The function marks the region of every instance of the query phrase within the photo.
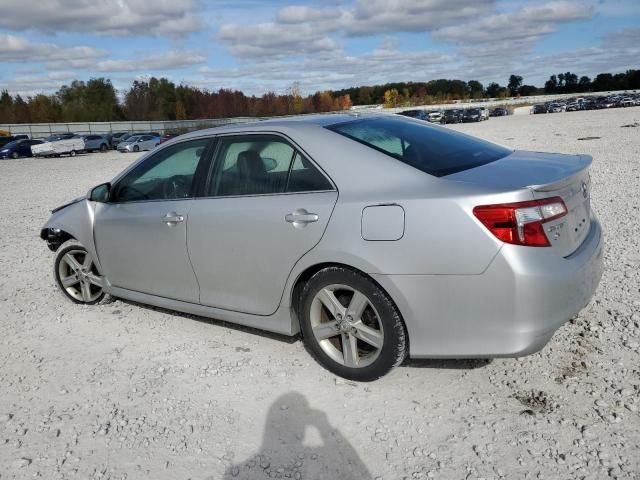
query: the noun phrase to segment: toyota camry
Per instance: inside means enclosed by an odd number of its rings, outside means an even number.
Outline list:
[[[591,208],[590,156],[513,150],[444,128],[401,116],[333,114],[280,119],[199,131],[178,137],[150,151],[109,182],[96,186],[86,195],[56,209],[40,233],[55,254],[55,279],[62,293],[73,302],[91,305],[113,297],[222,320],[287,335],[301,335],[308,351],[328,370],[347,378],[368,382],[383,375],[408,358],[520,357],[540,350],[558,329],[588,303],[601,277],[603,240],[600,225]]]

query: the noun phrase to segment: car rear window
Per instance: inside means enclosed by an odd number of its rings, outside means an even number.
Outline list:
[[[505,157],[512,152],[507,148],[454,131],[397,117],[386,117],[368,118],[331,125],[326,128],[388,155],[402,162],[431,175],[441,177],[480,166]]]

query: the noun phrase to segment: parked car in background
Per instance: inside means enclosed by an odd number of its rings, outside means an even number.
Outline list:
[[[85,143],[85,151],[90,152],[98,151],[102,152],[106,152],[109,148],[109,142],[107,138],[102,135],[91,134],[89,135],[85,135],[81,137]]]
[[[566,105],[565,111],[569,112],[572,111],[576,111],[583,110],[584,108],[584,102],[582,101],[571,101],[573,102],[568,102]]]
[[[64,132],[60,133],[55,133],[45,138],[44,137],[45,142],[54,142],[73,138],[78,136],[74,133],[68,132]]]
[[[549,113],[560,113],[566,111],[566,106],[562,103],[550,103],[547,109],[548,114]]]
[[[301,332],[306,347],[318,362],[335,374],[361,382],[379,378],[408,358],[520,357],[541,350],[557,330],[589,303],[603,272],[603,237],[601,227],[591,208],[590,156],[513,150],[448,129],[394,115],[359,116],[336,114],[281,119],[198,131],[158,148],[107,183],[102,183],[80,198],[56,209],[38,234],[55,253],[54,278],[62,296],[86,307],[99,303],[107,294],[132,301],[237,323],[291,336]]]
[[[480,110],[479,108],[471,108],[464,110],[462,121],[466,123],[471,122],[479,122],[483,120],[483,115]]]
[[[629,97],[624,97],[620,99],[619,104],[622,107],[629,107],[634,106],[636,105],[636,101],[633,98]]]
[[[546,114],[547,112],[547,106],[544,104],[535,104],[532,109],[532,113],[535,114]]]
[[[446,124],[450,124],[461,123],[463,118],[463,109],[448,109],[443,112],[441,123]]]
[[[425,121],[429,121],[429,116],[427,111],[422,109],[416,109],[412,110],[408,110],[401,112],[397,113],[400,115]]]
[[[509,112],[506,108],[502,107],[497,107],[490,111],[490,116],[494,117],[503,116],[508,116]]]
[[[17,140],[27,139],[30,138],[26,135],[20,134],[16,134],[18,135],[0,136],[0,147],[2,147],[8,144]]]
[[[119,143],[128,139],[134,135],[128,132],[120,132],[112,135],[111,142],[111,143],[113,149],[117,149]]]
[[[141,151],[150,150],[154,148],[159,145],[160,141],[159,137],[151,136],[153,135],[136,135],[131,137],[126,140],[122,141],[118,144],[118,151],[123,152],[137,152]]]
[[[162,135],[160,139],[160,142],[161,144],[166,142],[180,135],[176,134],[177,133],[165,133],[167,134]]]
[[[31,150],[31,146],[36,145],[43,143],[41,140],[19,139],[6,144],[0,148],[0,158],[6,159],[7,158],[11,158],[16,159],[22,157],[32,157],[33,155]]]
[[[483,120],[488,120],[490,116],[488,108],[484,107],[481,107],[479,108],[480,112],[482,121]]]
[[[159,139],[160,139],[161,135],[160,133],[156,132],[137,132],[133,134],[138,136],[143,135],[147,135],[155,137]]]
[[[52,156],[58,157],[62,155],[68,155],[72,157],[79,153],[83,152],[85,148],[85,141],[80,137],[74,136],[70,138],[55,139],[51,141],[47,141],[31,146],[32,153],[36,157],[54,157]]]
[[[440,110],[430,110],[426,112],[428,116],[428,121],[434,123],[440,123],[442,119],[444,113]]]

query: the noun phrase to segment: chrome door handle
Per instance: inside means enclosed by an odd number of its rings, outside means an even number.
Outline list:
[[[294,214],[290,213],[285,216],[285,220],[290,223],[298,222],[301,223],[310,223],[317,222],[319,218],[317,214],[310,213],[306,214]]]
[[[163,222],[170,226],[180,223],[184,221],[184,216],[178,214],[174,212],[169,212],[162,218]]]
[[[286,215],[285,216],[285,222],[292,223],[294,227],[301,227],[307,224],[319,221],[319,217],[317,214],[308,212],[304,209],[300,209]]]

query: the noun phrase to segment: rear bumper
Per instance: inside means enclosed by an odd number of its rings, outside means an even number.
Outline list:
[[[479,275],[372,275],[394,299],[404,318],[409,335],[410,355],[415,358],[446,358],[520,356],[534,353],[544,347],[556,330],[588,304],[601,278],[603,269],[603,237],[599,222],[594,217],[589,234],[579,249],[567,258],[561,258],[550,249],[504,245],[487,270]]]

